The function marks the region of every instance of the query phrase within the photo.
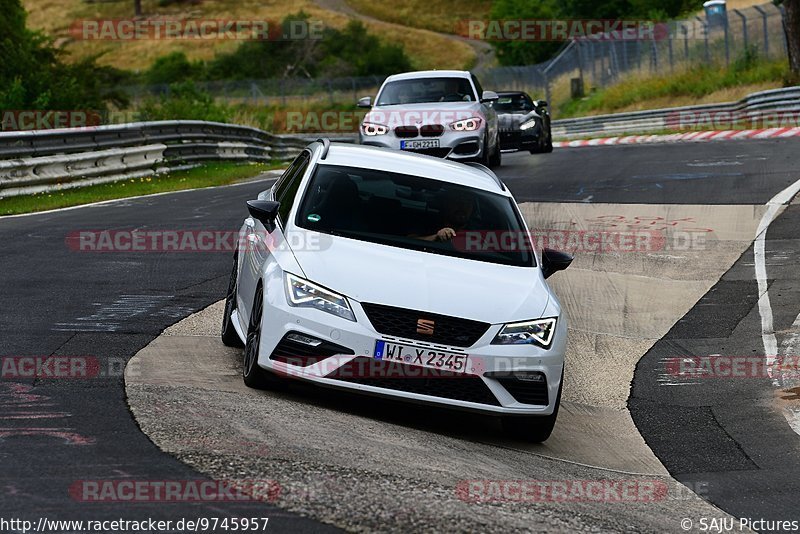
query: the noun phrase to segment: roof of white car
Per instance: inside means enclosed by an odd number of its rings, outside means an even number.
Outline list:
[[[406,174],[444,181],[510,196],[508,189],[500,185],[491,171],[435,157],[383,148],[341,143],[331,143],[329,151],[325,159],[318,162],[322,164],[346,166]]]
[[[392,75],[387,78],[385,82],[410,79],[446,77],[469,78],[471,74],[467,71],[447,70],[429,70],[427,71],[416,71]]]

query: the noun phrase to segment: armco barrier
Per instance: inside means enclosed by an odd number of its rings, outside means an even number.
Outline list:
[[[790,88],[764,91],[752,94],[737,102],[670,108],[595,116],[571,119],[553,120],[552,125],[552,135],[556,138],[576,138],[603,135],[615,135],[625,133],[650,133],[673,129],[674,125],[669,122],[681,113],[706,114],[711,117],[721,113],[748,113],[752,112],[767,113],[800,113],[800,86]]]
[[[299,151],[318,136],[278,136],[258,129],[228,124],[199,121],[160,121],[96,127],[0,133],[0,197],[32,193],[139,177],[177,168],[187,168],[204,161],[222,160],[273,161],[288,161],[295,157]],[[352,136],[346,136],[336,140],[354,142]]]
[[[199,121],[160,121],[83,128],[0,133],[0,197],[17,195],[144,176],[172,169],[189,167],[204,161],[221,160],[288,161],[319,135],[276,135],[254,128],[228,124]],[[681,114],[756,113],[800,113],[800,86],[754,93],[738,102],[662,109],[552,121],[553,137],[558,138],[584,138],[611,135],[660,132],[672,128],[670,122]],[[335,141],[355,142],[355,135],[335,135]]]

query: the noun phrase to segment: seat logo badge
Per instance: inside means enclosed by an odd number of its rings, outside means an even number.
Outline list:
[[[418,319],[417,324],[417,330],[416,328],[417,333],[425,335],[434,335],[434,329],[435,323],[433,320],[423,319]]]

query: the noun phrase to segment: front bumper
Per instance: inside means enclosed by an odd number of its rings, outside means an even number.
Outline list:
[[[299,379],[320,385],[426,404],[499,415],[549,415],[553,413],[563,369],[567,330],[566,321],[560,317],[552,346],[547,350],[531,345],[490,345],[502,325],[493,325],[469,348],[435,345],[422,341],[385,335],[376,331],[360,303],[350,300],[357,322],[352,322],[315,309],[289,307],[280,281],[269,282],[265,292],[265,320],[259,354],[259,366],[280,375]],[[469,354],[472,369],[466,374],[443,373],[396,363],[386,364],[373,358],[377,339],[423,348],[435,348],[445,352]],[[296,332],[325,342],[318,351],[322,357],[308,359],[308,353],[314,353],[315,348],[305,348],[299,358],[287,354],[286,335]],[[543,379],[538,383],[519,380],[513,372],[541,373]]]
[[[478,130],[470,132],[458,132],[447,128],[440,136],[434,137],[419,136],[407,138],[399,138],[392,129],[386,134],[378,136],[367,136],[360,132],[359,137],[360,144],[424,154],[459,161],[479,159],[483,156],[486,148],[484,144],[484,133],[485,125]],[[438,140],[439,148],[412,150],[401,149],[401,141],[430,141]]]
[[[539,147],[542,143],[542,127],[538,125],[526,130],[500,130],[500,140],[501,150],[530,150]]]

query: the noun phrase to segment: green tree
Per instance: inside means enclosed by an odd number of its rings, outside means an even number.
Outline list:
[[[785,10],[784,25],[784,30],[786,37],[788,55],[790,67],[795,76],[800,76],[800,0],[785,0],[778,2],[783,4]]]
[[[234,52],[218,56],[208,64],[207,79],[254,79],[296,77],[358,76],[381,75],[411,70],[411,63],[402,47],[391,43],[383,43],[377,36],[369,34],[363,23],[353,20],[342,30],[326,28],[321,39],[262,41],[249,41],[241,44]],[[293,20],[308,19],[308,15],[302,12],[286,17],[283,22],[285,28]]]
[[[508,41],[496,41],[492,43],[495,48],[498,60],[503,65],[525,65],[546,61],[565,43],[554,41],[542,41],[510,40]],[[496,0],[492,5],[490,13],[490,20],[529,20],[554,19],[559,18],[560,14],[558,0]]]
[[[378,37],[368,33],[367,28],[359,21],[352,19],[343,30],[328,29],[322,42],[323,54],[323,67],[327,70],[326,74],[333,74],[358,76],[381,75],[406,71],[411,69],[411,64],[402,47],[398,45],[387,43],[382,43]]]
[[[115,87],[124,76],[120,71],[106,67],[98,67],[95,63],[96,58],[89,58],[72,65],[65,64],[60,57],[60,51],[54,48],[49,40],[44,35],[25,29],[26,14],[19,0],[0,0],[0,109],[76,110],[104,110],[108,101],[124,104],[125,97],[114,90],[103,89],[107,87]]]

